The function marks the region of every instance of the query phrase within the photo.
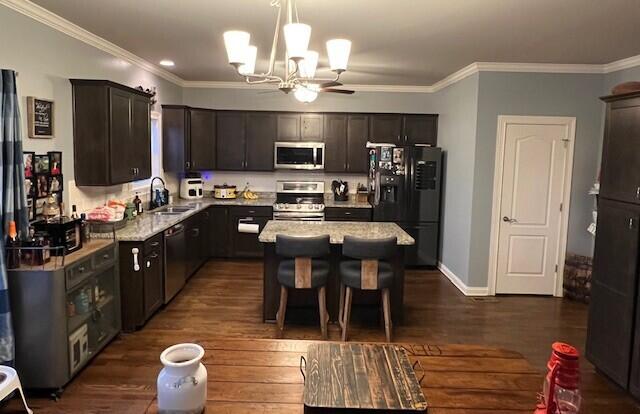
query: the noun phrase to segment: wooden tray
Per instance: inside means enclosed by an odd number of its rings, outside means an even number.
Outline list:
[[[359,412],[374,413],[381,412],[424,413],[427,409],[427,403],[418,380],[404,348],[396,345],[319,343],[308,346],[307,358],[301,358],[301,370],[305,379],[303,396],[305,413],[334,413]]]

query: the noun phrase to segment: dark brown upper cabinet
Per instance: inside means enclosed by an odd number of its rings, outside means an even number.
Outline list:
[[[640,93],[623,96],[604,98],[608,102],[606,116],[602,156],[600,197],[640,204],[640,168],[634,168],[640,164]]]
[[[218,170],[244,170],[247,164],[245,157],[246,147],[246,123],[247,113],[239,111],[219,111],[217,114],[217,155],[216,164]]]
[[[74,172],[76,184],[82,186],[109,186],[149,178],[151,173],[150,95],[136,89],[105,80],[90,80],[72,79],[74,144]]]
[[[301,133],[300,140],[303,141],[315,142],[319,142],[323,141],[324,136],[323,132],[324,126],[324,114],[319,114],[305,113],[301,115]]]
[[[376,143],[386,143],[401,144],[403,122],[403,118],[402,114],[373,114],[369,116],[370,123],[369,128],[369,141]]]
[[[347,172],[347,123],[348,115],[344,114],[325,114],[324,119],[324,123],[325,161],[325,171],[330,172]]]
[[[277,131],[277,118],[275,113],[263,112],[247,112],[246,123],[246,130],[245,169],[252,171],[270,171],[274,169],[273,157],[274,147]]]
[[[208,109],[191,108],[186,106],[170,105],[163,105],[163,114],[162,118],[163,126],[163,166],[165,171],[176,172],[206,170],[216,169],[216,111]]]
[[[277,141],[299,141],[301,128],[300,126],[301,118],[299,113],[277,113]]]
[[[366,144],[369,136],[369,116],[362,114],[349,114],[347,122],[347,172],[358,173],[367,173],[369,168],[368,161],[368,152],[366,148]]]
[[[403,143],[407,145],[422,144],[428,144],[434,146],[437,144],[437,135],[438,115],[432,115],[412,114],[403,116],[403,132],[402,137]]]

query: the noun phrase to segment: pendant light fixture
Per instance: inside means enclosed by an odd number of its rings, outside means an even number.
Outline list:
[[[327,52],[331,70],[336,74],[332,79],[315,78],[320,53],[308,49],[311,36],[311,26],[299,22],[295,0],[270,0],[272,6],[278,8],[277,17],[271,50],[268,71],[263,73],[255,73],[258,50],[256,46],[250,45],[251,36],[248,32],[234,30],[225,32],[223,35],[228,61],[245,80],[249,84],[276,84],[280,90],[286,93],[294,91],[294,96],[301,102],[313,102],[317,97],[319,92],[327,92],[347,94],[353,94],[355,91],[333,88],[342,85],[339,81],[340,75],[346,71],[351,50],[351,41],[344,39],[333,39],[326,42]],[[280,34],[284,36],[286,50],[285,57],[284,72],[281,76],[275,74],[276,56]],[[286,24],[281,24],[284,17]]]

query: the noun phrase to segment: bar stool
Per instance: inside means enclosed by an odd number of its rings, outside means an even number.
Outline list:
[[[374,240],[345,236],[342,251],[344,256],[358,260],[344,260],[339,264],[341,282],[340,291],[340,308],[338,320],[342,328],[342,340],[346,342],[352,303],[353,289],[370,290],[382,290],[382,304],[384,317],[386,340],[391,343],[392,335],[392,326],[390,304],[390,288],[393,283],[394,274],[391,264],[383,260],[393,257],[397,250],[397,238],[395,237]]]
[[[279,333],[282,337],[284,326],[288,294],[288,289],[318,289],[319,310],[321,330],[323,338],[327,340],[328,334],[327,325],[329,318],[326,305],[326,286],[330,270],[329,261],[319,259],[328,256],[330,252],[329,235],[313,237],[297,237],[281,235],[276,235],[276,254],[288,258],[280,262],[277,274],[277,279],[281,286],[279,309],[276,316]]]

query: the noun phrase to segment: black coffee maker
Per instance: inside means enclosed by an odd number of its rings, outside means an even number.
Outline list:
[[[348,201],[348,184],[346,181],[338,180],[334,180],[332,183],[332,190],[334,197],[334,201]]]

